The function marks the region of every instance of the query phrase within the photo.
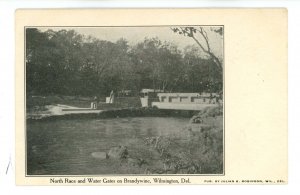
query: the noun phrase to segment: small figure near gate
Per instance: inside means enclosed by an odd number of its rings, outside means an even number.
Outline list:
[[[109,103],[114,103],[114,94],[113,89],[110,94],[110,98]]]
[[[91,109],[97,109],[98,105],[98,100],[97,96],[95,96],[93,102],[91,104]]]

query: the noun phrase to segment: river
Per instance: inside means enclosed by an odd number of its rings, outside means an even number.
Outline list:
[[[88,175],[111,174],[141,174],[141,170],[134,167],[129,169],[127,166],[123,166],[119,161],[113,161],[109,159],[103,160],[95,159],[91,154],[94,152],[107,152],[112,147],[121,145],[127,147],[130,156],[142,158],[146,158],[152,155],[149,147],[145,145],[145,138],[156,136],[164,136],[168,137],[177,136],[181,134],[183,128],[188,124],[189,118],[155,117],[138,117],[134,118],[91,119],[65,119],[54,121],[34,121],[28,122],[26,134],[27,140],[27,175]],[[155,163],[155,158],[152,162]]]

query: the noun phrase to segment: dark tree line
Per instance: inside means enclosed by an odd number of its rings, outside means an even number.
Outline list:
[[[35,28],[28,28],[26,31],[26,88],[27,94],[42,95],[74,95],[91,96],[96,94],[102,96],[108,95],[111,90],[119,91],[124,90],[130,90],[138,92],[143,88],[150,88],[161,89],[171,92],[217,92],[222,90],[222,71],[220,71],[220,65],[214,58],[204,58],[199,55],[199,48],[194,46],[188,46],[183,51],[179,50],[177,46],[171,43],[163,42],[157,38],[146,38],[142,41],[130,47],[124,38],[114,42],[96,39],[92,37],[86,37],[77,33],[73,30],[48,31],[42,32]]]

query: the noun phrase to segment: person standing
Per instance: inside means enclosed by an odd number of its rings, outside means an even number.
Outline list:
[[[109,103],[114,103],[114,94],[113,89],[110,94],[110,98]]]
[[[94,98],[93,105],[92,109],[93,107],[93,109],[97,109],[98,105],[98,99],[96,95]]]

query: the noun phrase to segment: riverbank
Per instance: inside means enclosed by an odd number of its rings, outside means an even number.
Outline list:
[[[46,106],[47,110],[46,111],[42,111],[31,113],[27,113],[27,122],[39,120],[38,121],[62,120],[67,119],[102,119],[113,118],[136,117],[181,117],[190,118],[196,113],[192,111],[187,111],[165,110],[161,110],[153,108],[123,108],[104,110],[100,110],[66,111],[62,111],[62,108],[68,107],[63,105],[58,105],[54,106]],[[74,106],[73,109],[77,109]]]
[[[30,113],[38,111],[43,111],[47,110],[47,106],[64,105],[68,105],[69,107],[84,108],[90,108],[91,106],[91,102],[93,102],[95,97],[73,96],[52,95],[50,96],[35,96],[31,95],[26,97],[26,109],[28,113]],[[113,104],[106,104],[105,102],[105,98],[107,97],[98,97],[98,109],[101,110],[107,110],[121,108],[129,108],[127,107],[136,108],[141,107],[141,105],[139,97],[116,97],[115,99],[115,103]]]

